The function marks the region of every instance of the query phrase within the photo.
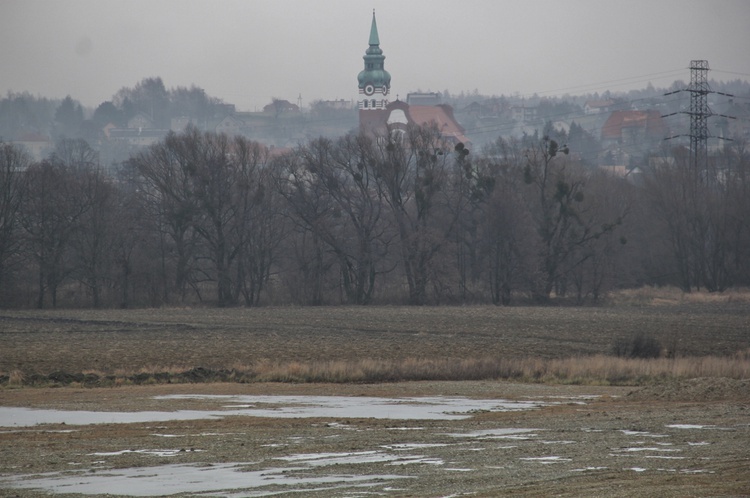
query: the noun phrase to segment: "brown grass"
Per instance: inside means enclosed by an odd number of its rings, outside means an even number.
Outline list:
[[[670,286],[660,287],[645,286],[639,288],[618,290],[610,293],[607,298],[608,304],[616,306],[668,306],[698,304],[724,304],[739,303],[750,304],[750,289],[744,288],[734,288],[721,292],[709,292],[704,290],[689,292],[685,292],[678,288]]]
[[[324,383],[369,383],[415,381],[511,380],[524,382],[591,385],[645,385],[664,380],[682,380],[700,378],[750,379],[750,354],[743,352],[730,357],[693,357],[642,359],[618,358],[605,355],[556,359],[531,358],[433,359],[376,360],[372,359],[299,362],[280,362],[264,361],[251,365],[236,365],[227,370],[199,369],[204,381],[243,382]],[[151,366],[137,371],[120,370],[109,376],[103,372],[92,371],[84,372],[94,379],[93,385],[119,386],[137,384],[200,382],[193,368]],[[24,384],[24,375],[15,370],[6,386],[17,387]],[[87,386],[86,382],[72,381],[73,386]]]
[[[675,289],[642,289],[614,294],[610,305],[602,307],[346,307],[122,310],[84,310],[0,311],[0,386],[41,385],[70,385],[99,386],[177,382],[391,382],[407,380],[460,380],[505,379],[539,382],[594,384],[640,384],[666,378],[685,379],[703,377],[750,378],[750,291],[737,291],[720,294],[694,293],[687,295]],[[658,341],[666,358],[644,359],[612,356],[617,343],[627,344],[640,335]]]
[[[408,359],[400,362],[368,360],[354,362],[344,361],[312,363],[266,364],[256,365],[247,369],[246,374],[258,381],[299,382],[385,382],[425,380],[470,380],[501,379],[540,382],[610,385],[637,385],[667,378],[680,379],[711,377],[721,377],[741,380],[750,378],[750,359],[745,355],[736,355],[730,358],[708,357],[694,357],[646,359],[615,358],[603,355],[558,359],[525,358],[517,359],[440,360]]]

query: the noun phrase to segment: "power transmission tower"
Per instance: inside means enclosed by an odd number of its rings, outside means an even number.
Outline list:
[[[666,93],[665,96],[685,91],[690,92],[690,111],[681,111],[661,116],[665,117],[677,114],[688,114],[690,118],[690,148],[693,168],[697,171],[705,171],[707,167],[707,142],[710,137],[708,129],[708,118],[712,116],[720,116],[732,119],[735,117],[712,113],[708,103],[707,95],[711,93],[732,97],[733,95],[721,92],[715,92],[710,89],[707,76],[709,69],[708,60],[692,60],[690,64],[691,80],[688,88]],[[665,139],[667,140],[686,135],[675,135]],[[724,139],[724,137],[716,137]]]

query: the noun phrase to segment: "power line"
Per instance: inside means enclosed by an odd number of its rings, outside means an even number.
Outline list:
[[[682,73],[685,68],[679,68],[666,71],[636,76],[604,81],[590,84],[579,85],[552,90],[536,92],[523,95],[532,95],[558,94],[561,92],[566,92],[579,89],[591,89],[602,88],[605,84],[607,89],[611,88],[613,85],[618,86],[649,81],[655,77],[660,77],[675,76]]]

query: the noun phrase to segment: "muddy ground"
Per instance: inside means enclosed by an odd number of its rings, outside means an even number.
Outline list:
[[[0,432],[0,495],[20,497],[46,496],[47,491],[17,487],[46,472],[73,475],[81,482],[93,475],[117,474],[118,469],[146,469],[139,479],[114,481],[123,497],[143,490],[138,485],[167,466],[189,464],[196,475],[239,463],[233,476],[266,475],[264,484],[249,486],[224,480],[217,494],[183,493],[178,496],[463,496],[748,496],[750,492],[750,384],[744,381],[698,379],[643,388],[539,385],[501,382],[421,382],[377,385],[207,384],[139,386],[104,389],[8,389],[0,391],[0,405],[74,410],[127,411],[217,408],[223,401],[155,398],[167,394],[249,395],[254,394],[384,397],[443,396],[552,402],[551,406],[523,412],[481,412],[463,420],[395,420],[368,418],[310,418],[286,419],[239,416],[216,419],[126,424],[63,425],[4,428]],[[274,475],[301,480],[297,483],[273,484]],[[112,487],[102,487],[96,496],[113,496]],[[364,481],[345,481],[345,477],[360,476]],[[55,496],[66,496],[63,488],[56,488]],[[165,495],[178,488],[163,487]],[[303,477],[318,483],[304,484]]]
[[[750,347],[750,307],[746,303],[620,308],[500,308],[493,307],[391,308],[310,308],[0,311],[0,372],[7,376],[0,389],[0,406],[64,410],[120,411],[220,410],[225,400],[157,398],[173,394],[234,395],[308,395],[382,397],[440,396],[549,402],[548,406],[524,412],[479,411],[462,420],[394,420],[365,417],[287,418],[243,416],[119,424],[12,426],[0,427],[0,497],[65,496],[106,496],[225,496],[233,498],[256,496],[386,496],[390,497],[495,496],[750,496],[750,386],[747,380],[704,378],[639,386],[577,386],[486,381],[349,384],[188,383],[89,388],[47,381],[44,387],[30,387],[23,381],[59,373],[157,372],[165,369],[226,368],[262,361],[303,362],[333,360],[433,358],[445,360],[496,356],[554,358],[610,353],[617,340],[643,334],[678,355],[730,355]],[[198,486],[214,475],[213,494]],[[56,479],[43,486],[42,476]],[[201,489],[186,491],[189,482]]]

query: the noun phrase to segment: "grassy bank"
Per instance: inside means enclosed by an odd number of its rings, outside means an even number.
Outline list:
[[[595,307],[313,307],[239,308],[231,309],[47,310],[0,311],[0,385],[108,385],[216,381],[239,382],[279,381],[286,382],[387,382],[409,380],[453,380],[508,379],[536,382],[633,385],[668,378],[724,377],[735,379],[749,378],[750,324],[750,292],[684,294],[674,289],[643,289],[613,294],[607,306]]]
[[[645,385],[660,381],[718,377],[740,380],[750,378],[750,352],[746,351],[729,357],[716,356],[642,359],[612,357],[603,355],[557,359],[525,358],[495,359],[408,359],[400,361],[372,359],[285,363],[266,361],[251,365],[236,365],[223,369],[212,369],[201,367],[167,367],[158,365],[133,371],[120,369],[113,373],[101,371],[68,372],[58,371],[45,375],[36,373],[26,374],[18,369],[0,376],[0,384],[8,387],[66,385],[94,387],[166,383],[226,382],[363,383],[417,381],[508,380],[530,382],[592,385]]]

